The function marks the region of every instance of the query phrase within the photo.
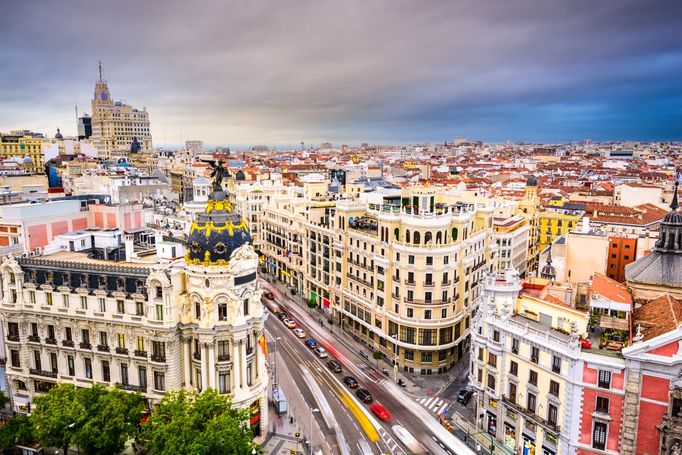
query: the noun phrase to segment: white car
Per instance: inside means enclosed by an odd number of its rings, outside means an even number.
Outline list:
[[[320,358],[324,358],[328,357],[328,354],[325,348],[321,347],[318,346],[318,347],[314,349],[314,351]]]
[[[297,325],[295,321],[289,319],[285,319],[283,322],[287,328],[293,329],[297,327]]]
[[[306,336],[306,334],[304,330],[300,328],[297,328],[293,330],[293,333],[299,338],[305,338]]]

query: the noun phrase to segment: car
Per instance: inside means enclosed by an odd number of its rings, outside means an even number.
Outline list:
[[[592,348],[592,344],[590,340],[582,338],[579,339],[579,341],[582,349],[590,349]]]
[[[340,373],[342,370],[342,366],[339,361],[331,360],[327,362],[327,365],[330,370],[335,373]]]
[[[374,400],[370,392],[366,389],[357,389],[355,393],[358,398],[365,403],[370,403]]]
[[[328,354],[325,348],[318,346],[314,351],[320,358],[324,358],[328,357]]]
[[[296,328],[297,326],[296,322],[290,319],[285,319],[284,322],[287,328],[292,329]]]
[[[370,404],[370,409],[379,419],[383,421],[387,421],[391,419],[391,415],[388,412],[383,406],[376,403],[375,403],[371,405]]]
[[[472,383],[468,383],[465,388],[466,391],[474,392],[474,387]]]
[[[265,291],[264,293],[263,291],[263,296],[268,299],[270,300],[274,300],[275,298],[273,293],[269,291]]]
[[[289,319],[289,317],[287,313],[282,311],[283,312],[278,312],[277,315],[278,319],[282,320],[283,322],[285,319]]]
[[[293,333],[299,338],[305,338],[306,336],[306,334],[304,330],[300,328],[297,328],[293,330]]]
[[[311,338],[305,341],[305,345],[311,349],[313,349],[317,348],[317,341]]]
[[[352,389],[358,387],[358,383],[356,379],[354,377],[350,376],[347,376],[343,378],[343,382],[350,388]]]
[[[465,406],[467,405],[471,398],[473,394],[473,392],[469,390],[464,389],[459,392],[457,397],[457,401]]]

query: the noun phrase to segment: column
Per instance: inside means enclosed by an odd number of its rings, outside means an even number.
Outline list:
[[[241,362],[240,366],[241,384],[242,389],[247,387],[247,379],[246,375],[247,369],[246,346],[245,340],[240,340],[240,356]]]
[[[232,357],[233,359],[232,366],[232,373],[231,375],[233,383],[233,392],[235,392],[239,389],[241,389],[241,376],[240,372],[241,368],[241,359],[239,345],[237,341],[233,339],[232,344],[232,349],[233,353]]]
[[[262,349],[259,343],[257,342],[256,342],[254,347],[255,351],[255,378],[253,382],[255,384],[260,378],[261,371],[262,353]]]
[[[183,362],[184,368],[184,382],[185,387],[189,387],[191,383],[191,338],[183,338],[184,350]]]
[[[213,342],[208,345],[208,376],[209,374],[208,386],[215,389],[216,387],[216,379],[215,356],[215,343]]]
[[[208,349],[206,343],[201,343],[201,374],[202,386],[201,384],[202,391],[208,389],[208,378],[207,365]]]

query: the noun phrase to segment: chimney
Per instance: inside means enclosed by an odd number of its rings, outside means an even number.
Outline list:
[[[134,251],[134,236],[131,234],[125,234],[125,250],[126,262],[132,262],[132,258]]]

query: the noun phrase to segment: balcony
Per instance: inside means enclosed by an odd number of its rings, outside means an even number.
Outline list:
[[[433,281],[428,281],[424,283],[424,287],[433,287],[435,286],[435,282]]]
[[[10,341],[15,342],[19,342],[20,340],[20,336],[17,334],[8,334],[7,336],[7,340]]]
[[[117,354],[126,355],[130,352],[129,351],[127,348],[117,347],[116,347],[115,351]]]
[[[347,277],[355,281],[359,282],[364,285],[369,287],[373,287],[373,283],[367,281],[360,278],[349,273],[348,272]]]
[[[92,347],[91,343],[87,342],[81,342],[79,345],[80,348],[83,349],[92,349]]]
[[[443,286],[448,286],[453,282],[450,280],[445,280],[447,281],[442,281],[441,284]]]
[[[417,283],[413,280],[406,279],[405,281],[404,279],[404,284],[412,286],[415,286],[416,284]]]
[[[47,371],[39,369],[33,369],[32,367],[29,371],[31,375],[35,375],[52,378],[57,378],[57,372]]]
[[[547,421],[530,410],[517,404],[514,400],[509,399],[507,396],[503,396],[503,402],[517,411],[521,413],[530,420],[539,425],[543,427],[556,436],[558,436],[561,431],[560,426],[553,422]]]
[[[30,341],[28,342],[32,342],[39,343],[40,341],[40,337],[37,335],[29,335],[28,340]]]
[[[247,347],[246,350],[246,354],[247,356],[253,354],[254,352],[254,348],[252,347]]]
[[[147,352],[145,351],[139,350],[135,350],[134,353],[135,356],[138,357],[142,357],[146,358],[147,356]]]
[[[74,347],[74,343],[73,340],[63,340],[62,343],[63,346],[66,347]]]
[[[231,360],[231,359],[230,355],[218,355],[217,358],[218,362],[226,362]]]
[[[57,345],[57,342],[56,338],[45,338],[45,343],[48,344]]]
[[[447,304],[451,303],[452,299],[439,300],[435,300],[411,299],[405,298],[404,302],[410,304],[431,305],[438,305]]]
[[[161,363],[165,363],[166,361],[166,360],[165,356],[158,355],[152,354],[150,358],[151,361],[154,362]]]
[[[195,351],[193,355],[193,358],[196,360],[201,360],[201,355],[200,351]]]
[[[134,385],[130,384],[116,383],[117,387],[121,388],[122,390],[145,393],[147,389],[147,387],[146,386],[142,386]]]
[[[110,352],[110,347],[107,345],[98,345],[97,348],[98,351],[101,352]]]

